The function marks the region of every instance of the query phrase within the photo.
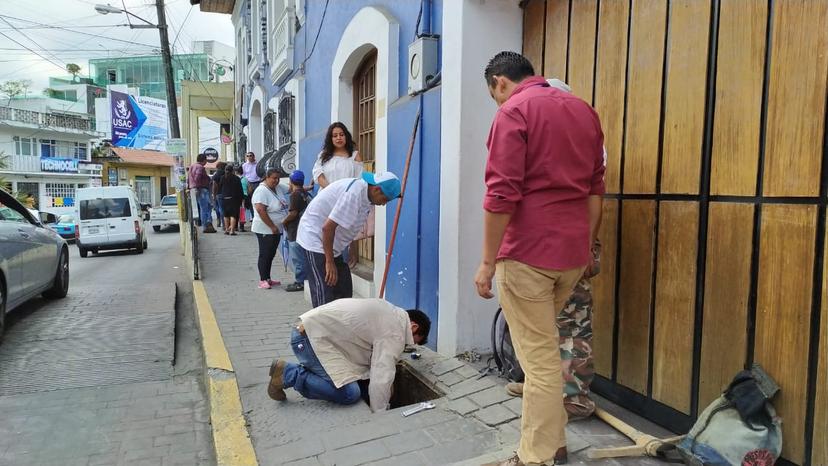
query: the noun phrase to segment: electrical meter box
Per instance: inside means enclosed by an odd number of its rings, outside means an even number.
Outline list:
[[[413,94],[424,89],[429,81],[438,73],[438,38],[428,37],[421,37],[409,44],[408,95]]]

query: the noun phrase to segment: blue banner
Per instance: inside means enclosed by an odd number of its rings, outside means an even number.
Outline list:
[[[112,141],[113,146],[140,149],[165,150],[165,143],[168,131],[167,103],[163,100],[145,97],[135,97],[125,93],[111,90],[110,94]]]
[[[65,158],[41,157],[41,170],[45,172],[78,173],[78,164],[79,160],[75,159]]]

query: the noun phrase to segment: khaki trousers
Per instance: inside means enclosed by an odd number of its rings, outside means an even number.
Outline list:
[[[557,312],[563,308],[577,282],[583,273],[584,267],[563,271],[541,269],[512,260],[502,260],[497,263],[496,272],[498,294],[511,334],[512,341],[525,375],[521,427],[521,438],[517,456],[526,464],[550,462],[559,448],[566,445],[565,430],[567,416],[563,403],[563,384],[559,346],[559,332],[556,324]]]

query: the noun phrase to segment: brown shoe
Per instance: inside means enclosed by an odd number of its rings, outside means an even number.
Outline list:
[[[523,383],[508,383],[506,386],[506,390],[509,395],[516,397],[523,397]]]
[[[520,459],[516,452],[515,455],[508,459],[503,461],[491,463],[487,463],[481,466],[526,466]],[[562,447],[557,450],[553,461],[553,465],[549,465],[549,466],[566,464],[568,460],[567,447]],[[537,466],[547,466],[547,463],[541,463]]]
[[[218,232],[216,230],[211,223],[208,223],[204,229],[204,233],[214,233]]]
[[[282,401],[286,400],[286,395],[283,388],[284,388],[283,375],[286,364],[285,360],[277,359],[271,364],[269,372],[270,380],[267,391],[270,398],[277,401]]]

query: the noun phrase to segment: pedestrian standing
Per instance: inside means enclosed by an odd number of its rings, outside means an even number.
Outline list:
[[[535,76],[531,62],[516,52],[501,52],[491,59],[484,73],[489,92],[499,107],[492,124],[487,144],[489,151],[485,175],[487,189],[484,199],[484,240],[482,258],[475,280],[479,296],[492,299],[492,279],[497,275],[498,293],[511,334],[516,353],[525,373],[520,446],[515,456],[499,465],[518,465],[537,463],[564,463],[567,456],[564,427],[568,419],[563,404],[563,385],[556,319],[590,260],[590,245],[594,242],[600,221],[601,197],[604,192],[603,136],[598,116],[590,106],[575,96],[550,86],[543,77]]]
[[[281,225],[288,212],[288,198],[286,190],[279,185],[280,175],[278,169],[272,168],[267,170],[265,179],[256,189],[252,196],[252,201],[254,209],[254,216],[251,231],[256,234],[258,243],[258,268],[260,281],[258,287],[262,289],[269,289],[273,286],[281,285],[280,281],[271,279],[271,269],[273,261],[278,249],[281,237]]]
[[[238,232],[245,232],[245,224],[247,220],[252,221],[252,212],[249,213],[250,205],[250,196],[248,192],[249,184],[248,180],[244,175],[242,166],[240,165],[236,167],[236,174],[239,178],[242,186],[243,199],[239,214],[239,225]]]
[[[226,164],[225,162],[218,162],[216,166],[216,171],[212,177],[211,192],[213,196],[218,225],[224,230],[224,215],[223,202],[221,194],[222,187],[221,184],[225,174]]]
[[[246,162],[242,165],[244,176],[248,182],[248,195],[252,196],[262,180],[257,171],[256,155],[252,152],[247,152],[246,157]]]
[[[206,158],[206,154],[198,154],[195,162],[189,167],[188,174],[188,184],[192,198],[195,198],[198,204],[201,225],[204,233],[217,233],[212,224],[212,210],[210,200],[210,179],[205,170]]]
[[[232,166],[228,166],[222,179],[221,188],[221,195],[225,224],[225,235],[236,236],[236,228],[243,198],[243,189],[241,181],[237,175],[236,177],[235,171]]]
[[[306,277],[306,254],[304,250],[297,242],[297,237],[298,227],[302,216],[309,202],[308,195],[304,188],[305,175],[302,171],[296,170],[290,176],[290,191],[289,212],[283,223],[285,233],[288,244],[290,257],[293,265],[295,277],[295,282],[289,285],[284,289],[288,292],[303,291]]]
[[[363,172],[361,178],[346,178],[330,184],[311,201],[300,220],[297,236],[297,241],[306,251],[308,270],[308,280],[311,293],[312,305],[316,307],[340,298],[351,298],[353,293],[350,268],[342,256],[344,250],[348,247],[364,225],[372,205],[383,205],[401,195],[401,186],[398,177],[391,172],[377,173]]]
[[[329,125],[325,138],[323,149],[319,154],[313,168],[313,180],[323,189],[333,182],[347,178],[358,178],[363,171],[362,158],[356,148],[351,134],[345,125],[339,121]]]

